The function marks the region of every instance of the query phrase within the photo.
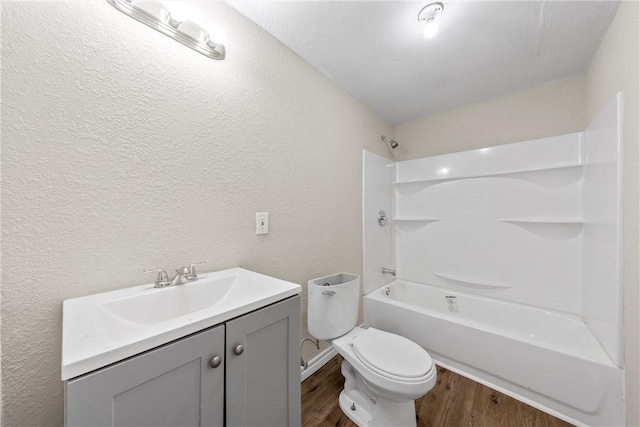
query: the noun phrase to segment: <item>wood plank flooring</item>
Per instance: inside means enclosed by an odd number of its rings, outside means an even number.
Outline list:
[[[571,425],[503,394],[438,366],[438,380],[433,389],[422,398],[416,401],[417,427],[567,427]],[[338,399],[344,380],[340,371],[342,357],[336,356],[321,369],[302,383],[302,425],[307,427],[316,426],[353,427],[357,426],[340,410]]]

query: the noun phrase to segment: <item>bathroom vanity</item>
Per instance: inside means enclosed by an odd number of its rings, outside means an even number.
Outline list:
[[[65,382],[65,426],[169,426],[291,426],[300,424],[299,320],[300,312],[300,286],[238,268],[201,276],[197,282],[158,290],[149,285],[64,301],[62,378]],[[156,310],[168,309],[173,300],[173,315],[158,315]]]

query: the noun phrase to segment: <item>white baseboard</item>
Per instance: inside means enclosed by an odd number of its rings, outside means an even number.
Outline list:
[[[328,347],[328,348],[319,353],[308,362],[307,369],[303,369],[301,366],[301,382],[305,380],[317,371],[323,366],[327,363],[336,355],[337,355],[337,351],[332,347]]]

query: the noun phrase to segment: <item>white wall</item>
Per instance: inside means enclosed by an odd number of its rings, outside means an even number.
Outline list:
[[[586,122],[584,108],[584,76],[549,83],[542,86],[485,102],[414,120],[397,125],[394,130],[394,138],[401,144],[395,151],[395,160],[405,160],[510,143],[583,131]]]
[[[640,255],[639,246],[639,183],[638,185],[640,133],[639,128],[640,106],[640,40],[639,30],[640,20],[640,3],[633,1],[626,1],[621,4],[611,25],[590,65],[586,78],[586,110],[589,121],[593,120],[618,90],[624,91],[623,110],[623,205],[624,231],[623,235],[624,251],[624,299],[626,390],[626,405],[627,426],[640,426],[640,335],[638,331],[640,319],[639,264]]]
[[[61,309],[63,299],[154,281],[154,277],[141,274],[142,268],[176,268],[189,262],[207,260],[205,271],[240,266],[305,285],[309,279],[344,270],[362,275],[361,158],[363,148],[388,157],[379,135],[393,132],[389,125],[262,30],[222,2],[208,5],[228,31],[227,60],[213,61],[123,15],[105,1],[91,2],[2,2],[2,244],[2,323],[4,422],[8,425],[62,425],[63,387],[60,377]],[[270,235],[254,236],[254,220],[256,211],[270,212]]]

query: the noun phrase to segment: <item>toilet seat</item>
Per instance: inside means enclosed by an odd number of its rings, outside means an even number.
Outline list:
[[[364,329],[357,327],[346,334],[331,341],[332,345],[338,352],[359,374],[366,384],[376,390],[375,393],[391,401],[398,402],[413,400],[427,393],[435,384],[437,375],[434,363],[426,350],[409,340],[400,336],[372,328]],[[411,360],[417,360],[418,368],[405,367],[400,364],[409,365],[401,352],[404,348],[411,348]],[[390,337],[380,338],[387,333]],[[360,335],[364,339],[357,339]],[[425,372],[423,376],[419,374]]]
[[[349,343],[355,355],[363,365],[379,375],[395,381],[412,383],[424,381],[425,377],[429,375],[434,368],[433,362],[429,354],[420,346],[407,338],[373,328],[369,328],[354,336]]]
[[[437,370],[433,361],[425,349],[408,339],[398,335],[373,328],[364,329],[356,326],[360,295],[360,276],[344,273],[309,280],[307,289],[308,295],[308,329],[314,337],[327,340],[342,357],[341,372],[344,378],[344,388],[340,393],[339,402],[341,410],[360,427],[375,426],[407,426],[416,427],[416,414],[414,400],[425,395],[437,383]]]

